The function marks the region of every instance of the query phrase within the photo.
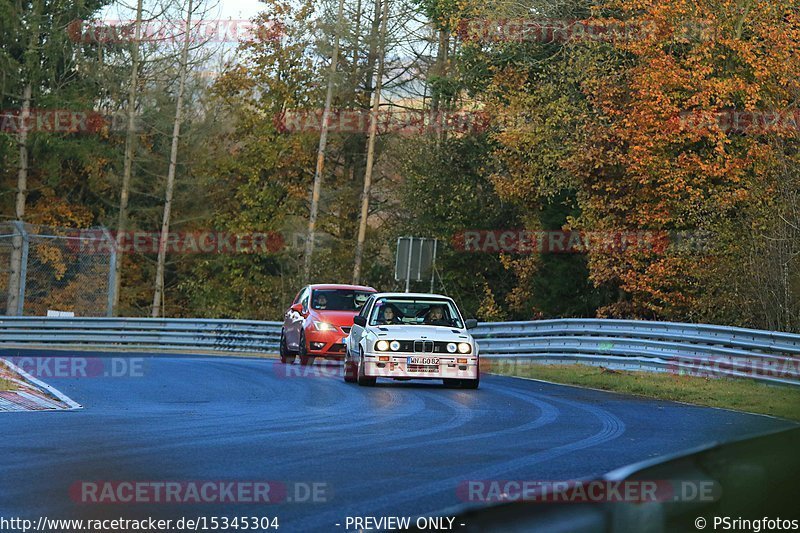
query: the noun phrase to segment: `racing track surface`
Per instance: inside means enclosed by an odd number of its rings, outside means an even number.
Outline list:
[[[627,464],[708,443],[784,427],[791,423],[766,417],[657,401],[514,378],[485,376],[478,391],[447,390],[439,384],[387,382],[370,389],[346,384],[338,376],[286,377],[284,366],[273,360],[176,356],[145,357],[144,377],[47,379],[85,408],[81,411],[54,413],[11,413],[0,416],[0,516],[74,518],[237,516],[279,516],[282,532],[343,530],[345,516],[433,514],[463,504],[455,494],[459,482],[474,479],[561,480],[597,475]],[[269,505],[78,505],[69,498],[68,489],[74,482],[104,480],[188,481],[192,480],[307,481],[327,483],[329,500],[324,503],[285,503]]]

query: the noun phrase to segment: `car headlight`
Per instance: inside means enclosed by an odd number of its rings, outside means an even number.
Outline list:
[[[398,351],[400,348],[400,344],[399,342],[395,340],[390,343],[390,347],[392,351]]]
[[[456,343],[451,343],[453,342],[449,343],[448,343],[446,348],[449,353],[455,353],[457,349],[457,347]]]
[[[315,328],[319,331],[336,331],[336,327],[333,325],[325,322],[317,321],[312,322],[314,323]]]
[[[463,342],[458,344],[458,351],[463,354],[467,354],[471,352],[471,345],[468,343],[463,343]]]
[[[375,346],[378,351],[387,351],[389,348],[389,344],[390,343],[385,340],[381,340],[377,342]]]

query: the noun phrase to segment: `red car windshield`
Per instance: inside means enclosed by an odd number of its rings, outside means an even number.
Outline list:
[[[344,311],[359,311],[372,292],[349,289],[315,289],[312,293],[312,300],[311,305],[313,309],[321,310]]]

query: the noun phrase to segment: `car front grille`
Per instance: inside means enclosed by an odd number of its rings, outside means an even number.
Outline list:
[[[414,353],[433,353],[434,349],[434,341],[414,341]]]

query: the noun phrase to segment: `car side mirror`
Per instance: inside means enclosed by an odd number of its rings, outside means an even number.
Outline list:
[[[365,317],[358,315],[356,315],[353,320],[354,324],[362,327],[366,327],[367,323],[367,321]]]
[[[296,303],[298,304],[293,304],[290,309],[292,311],[303,314],[302,313],[303,311],[303,307],[301,303]]]
[[[473,329],[477,327],[478,325],[478,320],[476,319],[468,319],[466,320],[465,321],[465,328],[468,329]]]

